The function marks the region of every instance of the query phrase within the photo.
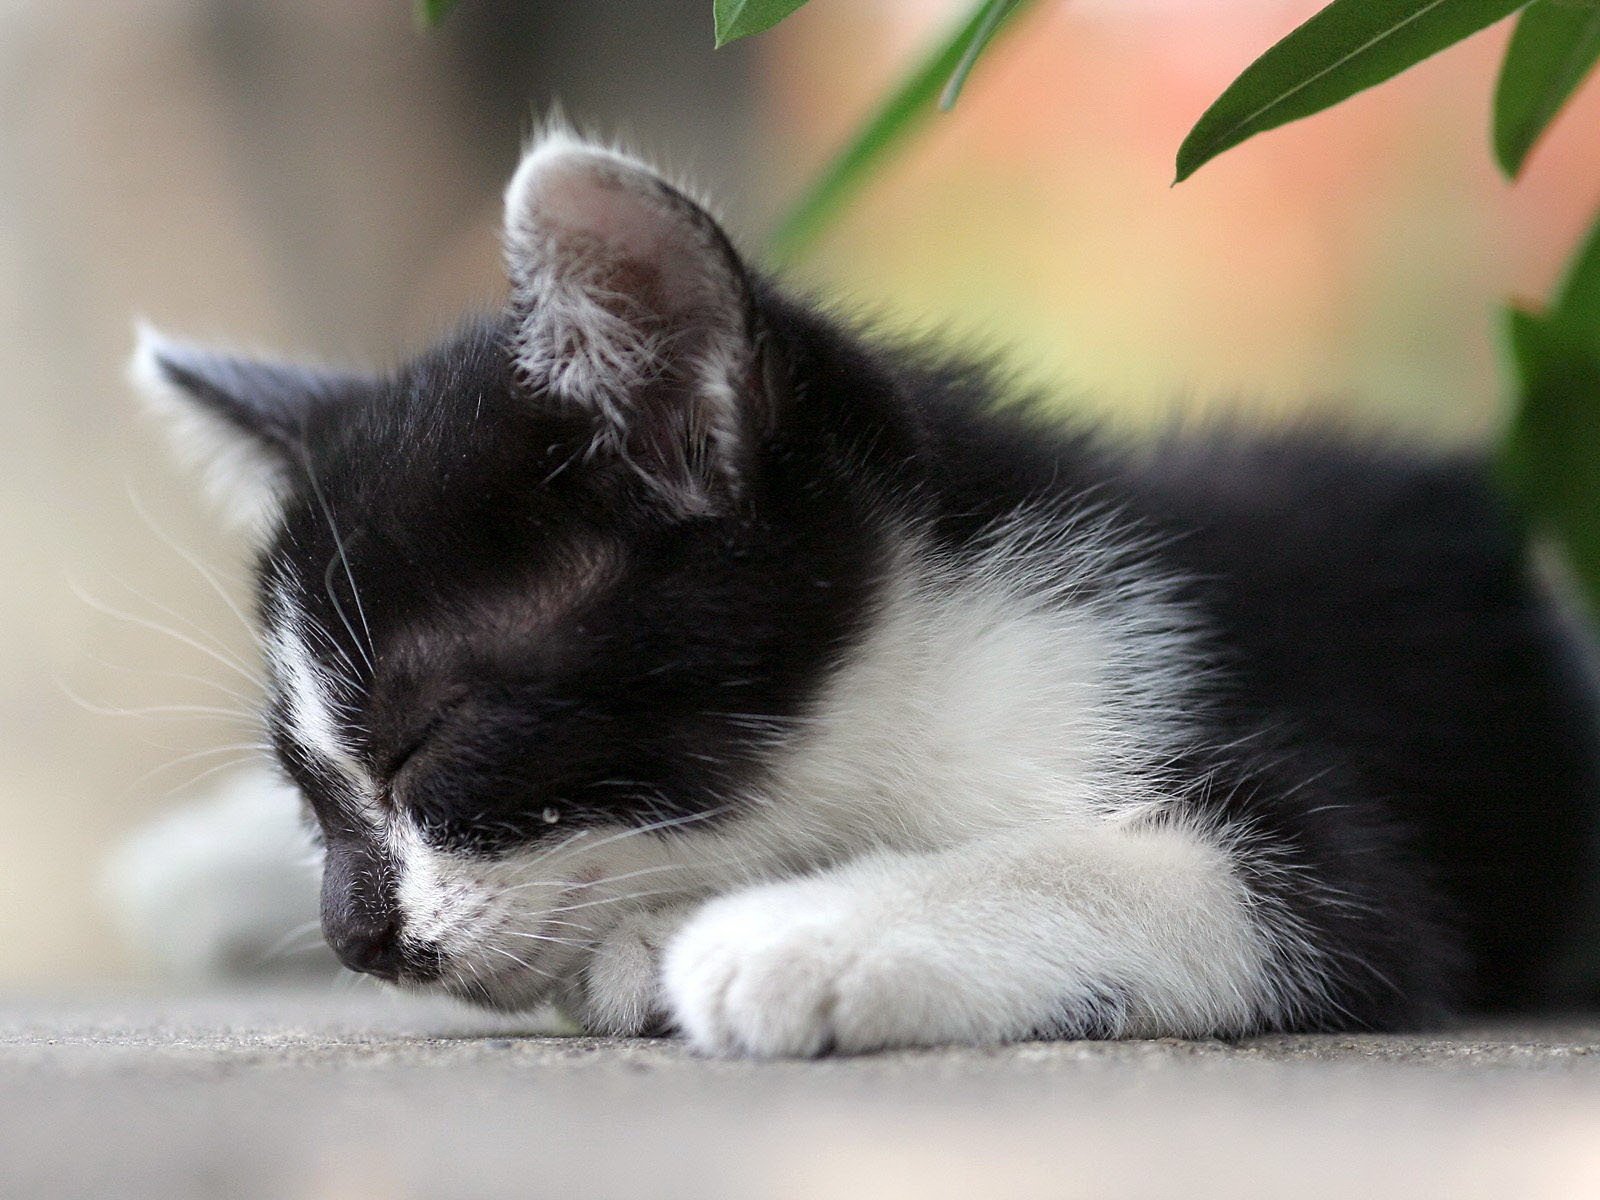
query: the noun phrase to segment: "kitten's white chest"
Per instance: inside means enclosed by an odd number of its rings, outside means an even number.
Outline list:
[[[1098,563],[1095,593],[1078,588],[1096,542],[1045,539],[1020,516],[977,563],[942,564],[913,543],[904,547],[865,636],[849,652],[772,772],[769,818],[773,823],[826,827],[830,838],[855,838],[868,845],[928,848],[1036,820],[1088,820],[1154,801],[1150,764],[1174,743],[1182,723],[1186,680],[1198,660],[1183,613],[1166,599],[1160,582]]]

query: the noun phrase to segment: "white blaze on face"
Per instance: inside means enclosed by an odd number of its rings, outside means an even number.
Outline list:
[[[307,646],[303,632],[310,624],[285,591],[278,589],[272,609],[274,623],[265,640],[285,710],[285,718],[298,744],[317,760],[333,768],[349,787],[363,811],[371,810],[378,788],[369,770],[350,749],[342,735],[337,712],[343,707],[334,678],[316,659]]]

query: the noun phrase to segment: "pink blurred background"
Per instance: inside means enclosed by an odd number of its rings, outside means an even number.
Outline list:
[[[817,0],[772,34],[713,53],[708,0],[571,5],[567,0],[464,0],[441,31],[417,33],[406,0],[14,0],[0,8],[0,502],[0,623],[0,986],[41,986],[124,977],[140,969],[119,944],[98,882],[107,850],[154,813],[225,780],[249,727],[107,715],[98,710],[209,702],[212,690],[181,675],[228,679],[226,670],[177,641],[84,603],[76,590],[249,658],[250,638],[217,594],[146,526],[129,493],[162,529],[220,571],[238,600],[244,547],[217,526],[134,406],[120,377],[136,312],[180,333],[382,363],[448,326],[463,306],[497,296],[497,195],[536,107],[559,95],[578,119],[625,132],[720,195],[735,236],[759,258],[764,234],[894,74],[962,7],[932,0]],[[1240,410],[1268,419],[1310,408],[1449,441],[1489,437],[1502,409],[1494,317],[1507,296],[1542,297],[1600,201],[1600,87],[1586,86],[1513,188],[1493,170],[1487,116],[1505,28],[1490,31],[1339,109],[1246,143],[1172,189],[1172,158],[1191,122],[1246,63],[1319,6],[1313,0],[1041,0],[975,72],[954,114],[938,118],[796,269],[804,284],[897,327],[946,328],[957,338],[1009,347],[1024,379],[1053,388],[1064,407],[1135,427],[1192,411]]]
[[[845,219],[815,260],[817,279],[918,319],[947,320],[1013,344],[1029,371],[1086,392],[1090,407],[1135,419],[1216,403],[1278,411],[1313,405],[1448,436],[1484,435],[1500,413],[1493,316],[1506,295],[1542,296],[1600,204],[1600,86],[1585,86],[1513,187],[1499,176],[1488,153],[1489,103],[1510,24],[1494,29],[1331,111],[1251,140],[1171,188],[1175,151],[1195,119],[1253,57],[1320,7],[1318,0],[1088,0],[1039,4],[980,67],[954,114],[933,121],[921,143]],[[812,5],[773,46],[772,103],[763,106],[768,168],[790,194],[923,38],[939,29],[946,4]],[[822,69],[844,45],[866,48],[846,71]]]

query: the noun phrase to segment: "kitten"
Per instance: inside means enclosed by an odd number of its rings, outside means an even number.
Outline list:
[[[1583,927],[1600,777],[1588,651],[1529,575],[1522,545],[1475,456],[1417,454],[1313,431],[1168,437],[1134,450],[1006,408],[985,369],[868,339],[754,272],[703,208],[634,159],[556,132],[526,153],[505,195],[510,302],[389,375],[301,369],[144,338],[137,373],[260,536],[257,607],[271,690],[266,717],[282,768],[303,795],[323,846],[322,928],[348,968],[511,1011],[554,1000],[596,1033],[679,1031],[704,1052],[776,1056],[1039,1037],[1230,1036],[1265,1030],[1382,1029],[1563,998],[1557,963]]]

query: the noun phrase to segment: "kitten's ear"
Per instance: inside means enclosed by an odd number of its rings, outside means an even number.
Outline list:
[[[707,512],[736,491],[765,416],[757,353],[754,306],[743,266],[713,217],[647,167],[621,154],[556,133],[526,153],[506,192],[505,239],[516,329],[515,364],[522,381],[592,412],[603,449],[627,461],[679,513]]]
[[[209,489],[230,519],[257,532],[269,526],[281,512],[299,457],[306,420],[313,407],[334,397],[347,382],[330,372],[269,362],[171,340],[142,325],[128,375],[152,411],[167,427],[178,453],[202,469]]]

